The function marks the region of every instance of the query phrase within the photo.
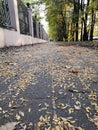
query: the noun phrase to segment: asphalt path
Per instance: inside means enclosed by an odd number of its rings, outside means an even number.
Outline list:
[[[89,48],[76,46],[77,45],[71,46],[67,46],[61,43],[60,44],[56,43],[47,43],[45,44],[41,44],[26,46],[5,48],[0,50],[0,126],[1,126],[7,127],[7,123],[17,122],[15,128],[17,130],[98,130],[98,50],[93,49]],[[2,127],[0,130],[3,130]]]

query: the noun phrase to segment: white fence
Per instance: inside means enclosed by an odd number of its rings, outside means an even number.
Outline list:
[[[0,48],[7,46],[15,46],[26,45],[30,44],[43,43],[48,41],[48,37],[45,31],[42,27],[38,21],[37,22],[36,26],[36,30],[39,30],[36,32],[37,34],[36,38],[34,35],[34,29],[33,25],[34,26],[32,18],[32,10],[29,8],[27,8],[28,13],[29,25],[28,23],[29,27],[29,34],[22,34],[20,30],[19,12],[18,5],[18,0],[7,0],[7,4],[9,5],[6,5],[8,9],[6,10],[9,11],[11,26],[11,27],[6,26],[5,28],[0,25]],[[39,31],[41,32],[38,32]]]

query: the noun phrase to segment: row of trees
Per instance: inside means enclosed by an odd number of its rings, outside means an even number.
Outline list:
[[[35,2],[35,4],[45,4],[46,9],[45,9],[47,20],[49,24],[49,33],[50,37],[54,40],[63,41],[76,41],[80,40],[82,41],[93,40],[93,36],[95,23],[96,23],[98,19],[97,20],[96,15],[98,11],[98,0],[37,0],[37,2]],[[34,0],[33,1],[32,3],[34,4],[34,1]]]
[[[54,40],[65,41],[76,41],[80,40],[82,41],[93,40],[94,26],[97,21],[96,16],[98,9],[98,0],[44,0],[45,4],[46,4],[47,14],[47,19],[49,23],[50,31],[50,35]]]

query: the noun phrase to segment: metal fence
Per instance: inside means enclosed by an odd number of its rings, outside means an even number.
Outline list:
[[[0,0],[0,27],[4,27],[9,28],[11,27],[10,12],[9,9],[8,0]]]
[[[18,9],[19,19],[20,29],[20,33],[23,34],[30,35],[29,22],[29,16],[28,9],[27,8],[21,0],[17,0],[18,2]]]
[[[40,29],[41,25],[39,21],[39,38],[41,38],[41,27]]]
[[[36,25],[37,23],[35,22],[37,22],[35,18],[33,20],[33,29],[34,37],[37,37],[37,30]]]
[[[33,31],[34,37],[46,40],[48,40],[48,36],[42,25],[37,19],[36,17],[34,18],[33,19]]]

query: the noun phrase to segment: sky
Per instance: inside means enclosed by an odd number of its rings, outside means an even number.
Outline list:
[[[48,31],[48,22],[46,21],[45,10],[45,5],[43,4],[44,5],[40,5],[40,7],[36,7],[35,11],[36,10],[37,12],[39,8],[40,12],[41,22],[45,30]],[[34,2],[35,1],[35,2],[39,0],[25,0],[24,0],[26,3],[28,3],[26,2],[32,3],[32,1]]]
[[[40,10],[41,22],[45,30],[48,31],[48,22],[46,21],[45,10],[45,5],[41,5],[40,8]]]

